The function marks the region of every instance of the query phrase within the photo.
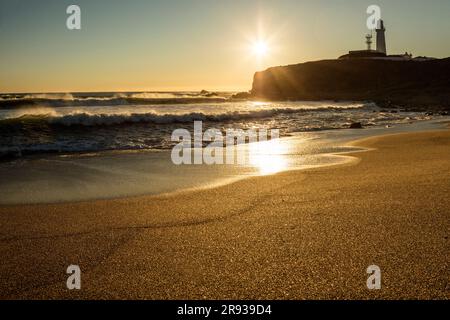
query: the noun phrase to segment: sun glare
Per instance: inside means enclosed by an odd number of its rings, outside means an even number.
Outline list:
[[[257,41],[259,42],[254,43],[252,49],[254,54],[261,57],[266,55],[268,51],[268,47],[266,43],[262,41]]]
[[[283,144],[279,139],[275,139],[262,142],[254,143],[249,145],[249,163],[258,170],[260,175],[268,175],[277,173],[287,169],[288,168],[288,164],[286,156],[287,148],[286,144]]]

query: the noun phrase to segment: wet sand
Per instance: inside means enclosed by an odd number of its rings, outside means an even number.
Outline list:
[[[375,149],[353,154],[356,160],[344,165],[299,171],[289,171],[270,176],[250,178],[217,188],[166,195],[48,205],[0,206],[0,298],[67,299],[375,299],[450,299],[449,245],[450,217],[450,131],[401,134],[366,139],[353,144]],[[82,290],[66,290],[66,267],[71,264],[80,265],[82,272]],[[382,290],[368,290],[366,268],[373,264],[380,266],[382,273]]]

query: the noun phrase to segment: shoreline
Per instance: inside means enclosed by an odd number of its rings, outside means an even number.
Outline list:
[[[359,163],[286,172],[269,176],[253,177],[220,187],[194,192],[75,203],[0,207],[0,247],[6,262],[0,267],[1,299],[19,298],[128,299],[420,299],[450,299],[448,248],[449,213],[448,184],[450,172],[450,130],[429,131],[368,138],[358,143],[372,150],[356,153]],[[65,268],[70,264],[79,264],[83,272],[83,290],[76,292],[65,290]],[[383,273],[383,291],[368,291],[365,287],[367,265],[379,264]]]
[[[336,167],[357,165],[362,160],[357,154],[373,151],[378,149],[363,145],[367,142],[371,142],[371,140],[381,138],[387,138],[399,135],[408,135],[414,133],[446,132],[450,129],[437,129],[422,131],[413,132],[415,131],[396,133],[391,133],[366,137],[359,139],[348,141],[341,146],[342,148],[349,147],[354,147],[359,150],[346,151],[342,151],[335,153],[325,153],[320,155],[346,159],[341,162],[330,163],[303,168],[291,168],[276,173],[265,175],[242,176],[211,184],[202,186],[175,190],[166,192],[151,194],[140,194],[127,196],[108,198],[102,198],[86,200],[53,202],[43,203],[34,203],[0,204],[0,208],[13,208],[31,206],[71,205],[72,204],[85,204],[108,201],[133,200],[138,200],[143,199],[150,200],[154,197],[173,197],[215,189],[238,183],[244,180],[264,178],[265,177],[274,177],[291,172],[295,173],[306,172],[313,170],[332,169]],[[153,151],[143,151],[145,152],[152,152]]]
[[[47,158],[22,161],[0,165],[0,174],[5,177],[0,185],[1,206],[74,203],[90,201],[120,199],[143,196],[204,190],[257,176],[262,176],[279,172],[301,170],[339,164],[348,161],[347,153],[359,148],[349,143],[362,138],[400,132],[415,132],[427,130],[439,130],[443,127],[441,121],[433,120],[402,125],[391,128],[368,128],[361,130],[328,130],[317,132],[300,132],[289,137],[282,137],[275,149],[271,148],[268,152],[248,158],[245,165],[205,165],[177,166],[172,164],[168,151],[120,153],[108,153],[92,156],[51,156]],[[256,148],[248,144],[239,146],[250,157],[254,154]]]

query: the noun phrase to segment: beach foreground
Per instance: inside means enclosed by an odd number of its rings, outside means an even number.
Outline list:
[[[109,299],[365,299],[446,299],[450,298],[449,244],[450,216],[450,131],[401,134],[366,139],[355,144],[376,149],[351,155],[361,160],[343,165],[250,178],[217,188],[166,195],[50,205],[6,206],[0,208],[0,249],[3,260],[0,266],[0,297],[4,299],[18,298]],[[82,289],[69,291],[66,287],[66,269],[71,264],[80,265],[82,273]],[[382,274],[382,290],[368,290],[366,268],[373,264],[380,266]]]

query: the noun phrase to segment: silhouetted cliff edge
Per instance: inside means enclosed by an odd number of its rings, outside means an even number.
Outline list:
[[[433,107],[450,109],[450,58],[425,61],[400,61],[361,59],[349,60],[326,60],[286,66],[274,67],[255,74],[251,94],[253,98],[272,100],[370,100],[385,105],[389,104],[423,109]]]

